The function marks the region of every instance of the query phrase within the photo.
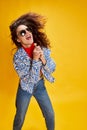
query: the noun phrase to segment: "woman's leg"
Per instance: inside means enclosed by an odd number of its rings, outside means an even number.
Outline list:
[[[44,85],[44,81],[42,80],[40,80],[36,87],[36,89],[34,93],[34,97],[35,97],[41,109],[46,122],[47,130],[54,130],[55,124],[54,117],[54,113],[51,102],[47,93],[46,89]]]
[[[19,87],[17,92],[16,103],[16,114],[14,119],[13,130],[21,130],[24,120],[27,109],[30,101],[31,95],[32,94],[30,94],[25,91],[24,91]]]

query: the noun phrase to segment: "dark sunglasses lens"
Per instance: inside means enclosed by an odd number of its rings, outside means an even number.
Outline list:
[[[24,36],[26,33],[25,29],[24,31],[23,29],[20,33],[21,36]]]
[[[32,28],[30,27],[26,28],[27,31],[32,32]]]

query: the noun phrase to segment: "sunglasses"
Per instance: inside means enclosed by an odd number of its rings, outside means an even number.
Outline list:
[[[30,30],[31,29],[27,28],[22,30],[17,34],[21,36],[22,36],[22,37],[26,35],[27,31],[30,32]]]

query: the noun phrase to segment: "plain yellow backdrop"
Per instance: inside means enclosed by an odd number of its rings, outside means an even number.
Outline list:
[[[2,0],[0,3],[0,130],[12,130],[13,121],[15,113],[15,98],[18,85],[18,77],[13,67],[12,60],[13,56],[12,49],[14,46],[12,43],[10,36],[9,26],[12,21],[17,18],[21,15],[30,11],[38,13],[44,15],[47,19],[47,23],[45,29],[48,36],[51,42],[52,49],[52,56],[56,63],[56,70],[53,75],[55,76],[56,80],[54,84],[51,84],[46,81],[46,87],[50,96],[54,108],[55,114],[55,130],[87,130],[87,100],[86,71],[86,55],[87,57],[86,51],[87,37],[86,39],[87,33],[87,2],[83,0],[76,1],[72,0],[43,0]],[[33,97],[29,106],[23,128],[23,130],[46,130],[44,119],[36,101]]]

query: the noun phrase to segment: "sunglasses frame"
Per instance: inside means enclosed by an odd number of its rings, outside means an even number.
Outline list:
[[[27,29],[21,29],[23,30],[19,31],[18,35],[24,37],[26,35],[27,31],[30,32],[31,32],[29,28],[25,28]]]

